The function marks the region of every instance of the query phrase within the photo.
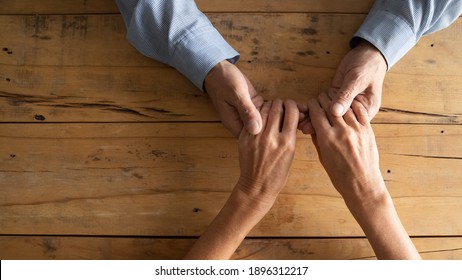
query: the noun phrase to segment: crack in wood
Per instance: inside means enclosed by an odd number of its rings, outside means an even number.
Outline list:
[[[454,248],[448,249],[435,250],[419,251],[419,254],[429,254],[434,253],[449,252],[462,250],[462,248],[458,247]],[[376,256],[374,255],[370,256],[367,256],[355,258],[352,259],[354,260],[361,260],[365,259],[376,258]]]
[[[135,109],[112,104],[108,104],[114,101],[100,101],[100,103],[92,103],[70,102],[63,102],[58,104],[54,104],[70,97],[58,96],[42,97],[24,94],[11,93],[0,91],[0,98],[10,99],[10,104],[16,106],[22,103],[27,103],[34,104],[37,106],[41,106],[61,108],[92,108],[110,111],[135,115],[144,117],[149,118],[153,118],[153,115],[147,114]],[[165,109],[153,107],[141,107],[140,109],[158,114],[162,114],[181,117],[189,115],[186,114],[178,113],[174,113],[171,111]]]
[[[132,114],[145,117],[151,118],[152,116],[147,115],[133,109],[132,109],[121,107],[116,106],[112,105],[105,106],[111,108],[103,108],[103,110],[107,110],[109,111],[125,113]]]
[[[18,103],[32,103],[32,104],[49,101],[49,100],[53,100],[57,99],[55,97],[47,98],[40,97],[31,95],[10,93],[1,91],[0,92],[0,98],[14,99],[10,102],[15,104]]]
[[[410,157],[417,157],[426,158],[443,159],[460,160],[462,159],[462,157],[458,157],[440,156],[433,156],[423,155],[411,154],[407,154],[395,153],[395,155],[405,156]]]
[[[187,114],[175,113],[174,113],[171,111],[164,109],[153,107],[142,107],[142,109],[149,111],[155,112],[157,113],[161,113],[174,116],[188,116]]]
[[[449,122],[453,123],[457,123],[457,115],[448,115],[432,113],[420,112],[406,110],[396,109],[391,108],[381,107],[379,111],[382,112],[390,112],[407,114],[414,115],[419,115],[433,117],[441,117],[447,119],[448,119]]]
[[[418,253],[422,254],[429,253],[433,253],[446,252],[457,251],[462,250],[462,247],[458,247],[454,248],[447,249],[435,250],[421,251]]]

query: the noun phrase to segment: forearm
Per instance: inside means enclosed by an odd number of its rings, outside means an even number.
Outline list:
[[[185,259],[229,259],[250,231],[263,217],[270,209],[272,203],[261,203],[261,201],[250,198],[248,195],[242,192],[236,187],[220,212],[185,257]]]
[[[193,1],[169,0],[115,0],[127,26],[127,38],[132,45],[143,54],[175,68],[195,84],[199,89],[203,90],[203,82],[208,72],[219,62],[226,59],[233,63],[238,60],[239,54],[228,44],[203,13],[199,10]]]
[[[383,184],[374,188],[382,190],[377,192],[371,197],[367,197],[345,200],[348,207],[366,235],[378,259],[420,259],[420,256],[408,235],[401,222],[393,204],[391,197],[382,181],[377,184]]]

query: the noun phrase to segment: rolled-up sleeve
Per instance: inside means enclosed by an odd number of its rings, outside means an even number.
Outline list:
[[[196,85],[202,91],[204,80],[210,70],[219,62],[225,59],[235,64],[239,58],[239,54],[228,44],[203,13],[199,11],[193,0],[115,0],[123,17],[127,28],[127,38],[132,45],[143,54],[156,60],[174,67]]]
[[[442,29],[448,26],[458,18],[462,12],[462,0],[376,0],[368,15],[363,23],[350,42],[350,46],[353,47],[362,39],[366,40],[373,44],[382,53],[386,60],[389,69],[411,49],[419,40],[423,36]]]

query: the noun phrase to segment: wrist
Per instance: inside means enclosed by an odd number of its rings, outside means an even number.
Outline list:
[[[261,216],[262,218],[272,207],[278,195],[270,195],[262,191],[249,191],[250,188],[244,187],[239,183],[238,183],[230,196],[230,200],[233,204],[235,208],[239,208],[241,212],[242,211],[247,213],[247,215]]]
[[[375,60],[380,61],[380,63],[384,65],[385,69],[388,69],[387,61],[385,57],[382,53],[375,45],[364,39],[360,38],[359,37],[359,41],[354,48],[355,50],[359,51],[364,52],[369,56],[374,58]]]
[[[186,256],[187,259],[229,259],[242,241],[252,229],[263,217],[268,212],[258,206],[261,204],[254,202],[236,186],[230,196],[221,210],[204,233]]]
[[[369,213],[371,208],[375,208],[383,206],[387,206],[391,200],[391,198],[381,175],[380,171],[376,171],[370,176],[366,176],[359,179],[354,180],[351,187],[347,189],[350,190],[342,195],[348,207],[353,214],[358,213]]]
[[[225,70],[229,65],[233,65],[227,60],[223,60],[219,62],[209,71],[204,80],[204,91],[208,93],[219,87],[220,82],[221,78],[225,75]]]
[[[372,234],[377,234],[383,226],[387,224],[391,225],[394,216],[396,216],[392,199],[386,188],[382,188],[367,195],[357,196],[352,199],[345,199],[346,204],[351,213],[368,237]]]
[[[236,186],[222,209],[213,222],[215,229],[221,232],[221,236],[223,240],[227,240],[238,245],[253,228],[268,212],[273,204],[267,201],[260,200],[249,196]]]
[[[348,207],[356,220],[363,230],[367,237],[378,259],[421,259],[408,234],[404,228],[397,213],[391,197],[386,190],[368,200],[360,201],[357,205],[349,204]]]
[[[373,44],[366,40],[362,38],[358,38],[357,44],[356,44],[355,48],[358,47],[366,47],[371,49],[372,50],[377,50],[378,52],[378,50]]]

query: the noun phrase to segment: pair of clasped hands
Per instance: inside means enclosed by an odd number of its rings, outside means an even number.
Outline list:
[[[292,100],[280,100],[264,101],[255,91],[250,83],[244,75],[230,75],[237,67],[224,60],[223,65],[214,68],[205,80],[205,87],[224,124],[239,140],[239,151],[240,177],[227,202],[211,224],[185,257],[189,259],[229,259],[244,238],[272,207],[278,195],[286,184],[289,172],[294,156],[298,129],[306,134],[310,134],[320,160],[334,186],[343,198],[348,208],[365,233],[378,259],[420,259],[419,254],[401,223],[383,180],[379,167],[379,156],[374,134],[370,123],[371,105],[366,98],[359,96],[353,100],[348,108],[336,105],[332,100],[333,91],[321,94],[306,104],[301,105]],[[227,88],[226,84],[215,84],[215,75],[223,75],[241,80],[231,82],[244,87],[231,90],[249,92],[248,97],[257,110],[246,110],[243,103],[250,100],[228,100],[216,98],[222,88]],[[373,116],[378,111],[378,107],[373,109]]]

